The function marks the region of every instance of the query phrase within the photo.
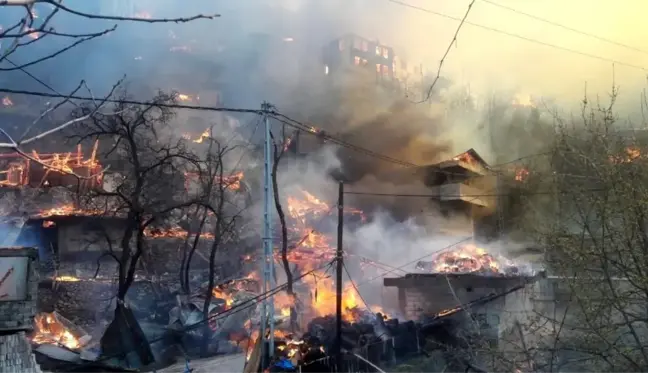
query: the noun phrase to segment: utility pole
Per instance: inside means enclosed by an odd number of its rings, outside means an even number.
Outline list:
[[[260,337],[263,344],[261,361],[263,369],[267,368],[268,363],[265,352],[265,345],[266,325],[269,324],[268,358],[272,358],[274,354],[274,296],[266,296],[266,294],[274,288],[273,279],[272,275],[274,262],[273,251],[272,228],[271,219],[272,221],[271,209],[273,198],[271,178],[272,160],[269,113],[271,105],[265,101],[262,105],[265,129],[264,140],[264,182],[263,192],[264,200],[263,219],[264,223],[263,236],[263,247],[264,253],[262,262],[263,284],[263,290],[264,298],[262,302],[261,323],[261,332]]]
[[[336,338],[335,347],[336,345],[335,356],[336,364],[338,373],[342,371],[342,298],[343,246],[343,224],[344,202],[344,185],[341,180],[339,184],[338,203],[338,218],[337,241],[336,264],[337,264],[336,275]]]

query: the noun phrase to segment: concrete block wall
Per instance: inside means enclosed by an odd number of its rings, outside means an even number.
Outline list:
[[[25,289],[25,298],[16,300],[0,300],[0,343],[0,373],[40,373],[41,371],[32,352],[31,345],[26,332],[33,330],[33,319],[36,313],[38,286],[38,250],[33,248],[0,248],[0,259],[15,257],[28,257],[27,282]]]
[[[38,260],[38,253],[37,249],[29,248],[0,248],[0,261],[4,257],[8,257],[25,256],[29,258],[29,262],[27,272],[27,286],[25,299],[13,301],[4,301],[0,300],[0,331],[18,331],[31,330],[33,327],[33,318],[36,312],[37,303],[38,283],[39,280],[37,268]]]
[[[0,372],[5,373],[39,373],[41,372],[40,368],[36,362],[35,357],[32,352],[30,343],[26,336],[24,331],[13,334],[0,336]]]

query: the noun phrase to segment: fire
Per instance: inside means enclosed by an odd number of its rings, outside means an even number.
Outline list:
[[[3,96],[2,102],[3,106],[13,106],[14,104],[10,97],[9,96],[5,96],[4,98]]]
[[[242,181],[244,177],[244,172],[240,171],[233,174],[229,176],[223,176],[222,180],[218,180],[218,176],[214,178],[215,182],[220,182],[227,189],[234,191],[240,190]],[[187,172],[185,173],[186,183],[186,189],[189,189],[189,185],[190,181],[194,180],[199,178],[199,173]]]
[[[30,184],[32,182],[38,182],[38,186],[48,185],[58,183],[49,177],[58,175],[60,180],[60,176],[71,174],[81,175],[89,179],[82,179],[83,184],[96,186],[101,184],[102,179],[101,170],[101,165],[97,160],[98,142],[95,141],[90,158],[86,159],[83,154],[81,145],[77,145],[76,152],[45,154],[41,154],[35,151],[32,151],[31,157],[38,162],[34,162],[17,153],[9,153],[0,155],[0,158],[9,160],[5,170],[0,170],[0,175],[5,175],[4,180],[0,180],[0,186],[21,186]]]
[[[58,276],[54,278],[54,281],[61,282],[78,282],[82,280],[76,277],[67,275],[62,275],[64,276]]]
[[[216,287],[212,290],[212,296],[219,299],[223,299],[224,300],[226,304],[226,308],[230,308],[233,304],[234,303],[233,294],[227,292],[223,289]]]
[[[193,140],[194,143],[201,143],[205,140],[210,138],[211,137],[210,130],[208,129],[204,130],[197,139]]]
[[[465,152],[453,158],[453,160],[467,165],[471,167],[478,167],[480,166],[478,161],[470,154],[467,152]]]
[[[148,228],[144,230],[144,236],[151,238],[187,238],[189,234],[187,231],[179,227],[173,227],[168,229]],[[214,239],[214,235],[211,233],[205,232],[201,233],[200,237],[204,239]]]
[[[529,174],[529,172],[528,170],[524,168],[520,168],[515,171],[515,180],[520,182],[525,181]]]
[[[631,146],[624,149],[624,154],[621,156],[610,156],[609,159],[612,162],[617,164],[626,163],[630,163],[642,157],[641,149]]]
[[[38,313],[34,319],[35,327],[34,334],[32,337],[32,342],[36,344],[56,344],[61,345],[69,349],[77,349],[83,346],[81,342],[70,330],[64,326],[62,322],[58,320],[56,315],[52,313]]]
[[[290,228],[291,234],[299,239],[294,249],[288,253],[288,259],[291,263],[295,263],[301,272],[309,272],[335,259],[335,249],[331,240],[326,234],[318,232],[310,226],[308,220],[313,219],[319,220],[322,216],[326,216],[332,209],[329,205],[306,191],[301,191],[301,198],[291,196],[287,198],[288,204],[287,208],[289,217],[292,218],[293,224]],[[312,316],[323,316],[334,314],[336,301],[335,281],[323,271],[317,271],[301,280],[310,288],[310,305]],[[343,292],[343,318],[348,321],[357,320],[357,310],[359,306],[357,291],[349,284]],[[291,306],[285,299],[275,300],[275,306],[282,310]]]
[[[61,216],[91,216],[102,215],[103,211],[96,209],[81,209],[76,207],[72,204],[69,204],[58,207],[56,207],[39,212],[37,217],[42,218],[47,218]]]
[[[320,216],[326,214],[331,210],[328,204],[318,199],[306,191],[301,191],[304,199],[300,199],[293,197],[288,197],[288,210],[290,215],[296,219],[302,219],[308,215],[313,216]]]
[[[55,222],[48,220],[44,220],[42,223],[42,227],[44,228],[48,228],[56,226]]]
[[[466,244],[455,250],[442,253],[435,257],[433,261],[428,263],[420,261],[416,268],[420,270],[425,270],[436,273],[474,273],[478,272],[482,273],[503,274],[503,264],[510,266],[509,261],[503,258],[498,259],[486,252],[486,250],[473,244]]]

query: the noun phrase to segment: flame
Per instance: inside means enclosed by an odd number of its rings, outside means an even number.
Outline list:
[[[501,261],[505,261],[507,266],[511,264],[507,260],[502,258],[499,260],[492,255],[486,252],[486,250],[473,244],[467,244],[461,246],[455,250],[442,253],[435,257],[426,269],[436,273],[465,273],[482,272],[499,274],[503,273]]]
[[[177,97],[180,101],[186,102],[188,101],[192,101],[192,97],[190,95],[184,94],[178,94]]]
[[[478,168],[481,166],[479,161],[473,157],[470,153],[466,152],[463,153],[453,158],[453,160],[473,168]]]
[[[61,282],[78,282],[82,280],[76,277],[67,275],[62,275],[64,276],[58,276],[54,278],[54,281]]]
[[[2,102],[3,106],[13,106],[14,104],[10,97],[9,96],[5,96],[4,98],[3,96]]]
[[[642,157],[641,149],[631,146],[624,149],[624,153],[623,156],[610,156],[609,159],[612,162],[617,164],[626,163],[630,163]]]
[[[48,220],[44,220],[42,223],[42,227],[45,228],[47,228],[56,226],[55,222]]]
[[[76,207],[72,204],[69,204],[61,206],[52,208],[38,212],[37,218],[47,218],[61,216],[93,216],[100,215],[104,212],[98,209],[81,209]]]
[[[240,190],[242,181],[244,177],[244,172],[240,171],[229,176],[223,176],[222,180],[220,180],[220,183],[227,189],[234,191]],[[187,185],[191,180],[195,180],[199,178],[199,174],[192,172],[186,172],[185,175]],[[215,182],[219,182],[218,178],[219,177],[214,177]],[[188,184],[187,187],[188,190]]]
[[[230,308],[233,304],[234,303],[233,294],[226,292],[225,290],[218,287],[215,287],[212,291],[212,296],[216,298],[223,299],[226,303],[226,308]]]
[[[147,228],[143,231],[145,236],[151,238],[187,238],[189,234],[187,231],[179,227],[174,227],[167,229],[151,228]],[[201,233],[200,237],[204,239],[214,239],[214,235],[211,233],[205,232]]]
[[[294,223],[290,228],[290,232],[299,239],[298,243],[295,248],[288,253],[288,259],[291,263],[295,263],[301,272],[310,272],[333,260],[336,254],[333,244],[328,236],[317,231],[308,224],[310,219],[321,220],[321,216],[326,216],[331,210],[330,206],[310,193],[302,190],[300,198],[293,196],[287,198],[287,206],[288,214]],[[335,313],[336,295],[334,280],[322,271],[317,271],[301,280],[310,288],[310,306],[313,316],[325,316]],[[354,321],[358,319],[359,296],[351,284],[345,288],[343,295],[343,318],[348,321]],[[285,298],[275,298],[275,307],[282,310],[290,306]],[[350,213],[357,213],[356,209]],[[275,254],[279,258],[281,254]]]
[[[3,154],[2,158],[11,160],[5,170],[0,170],[0,175],[6,175],[4,180],[0,180],[0,186],[12,186],[27,185],[30,181],[40,181],[41,185],[50,185],[50,180],[48,176],[56,174],[76,174],[89,177],[96,176],[87,180],[82,181],[94,184],[101,184],[102,176],[100,172],[101,166],[97,159],[98,141],[95,141],[90,158],[85,159],[82,151],[81,144],[77,146],[76,152],[45,154],[41,154],[33,149],[31,157],[38,162],[34,162],[17,153]],[[32,173],[36,173],[35,177]]]
[[[515,180],[520,182],[525,181],[529,174],[529,172],[528,170],[524,168],[520,168],[515,171]]]
[[[58,320],[54,314],[48,313],[40,313],[35,316],[34,321],[35,326],[34,333],[31,339],[34,344],[58,344],[70,349],[77,349],[82,347],[79,339],[75,336]]]
[[[208,129],[204,130],[197,139],[193,140],[194,143],[201,143],[205,140],[209,138],[210,138],[210,130]]]

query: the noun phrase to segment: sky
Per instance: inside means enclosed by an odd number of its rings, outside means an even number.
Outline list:
[[[474,94],[485,94],[495,91],[512,91],[522,97],[551,97],[565,104],[581,100],[586,88],[589,95],[605,95],[610,92],[613,82],[620,87],[623,100],[635,105],[639,99],[639,91],[645,87],[648,64],[648,24],[645,20],[648,2],[641,0],[568,0],[491,0],[496,3],[637,49],[626,48],[545,23],[491,4],[484,0],[475,0],[474,4],[444,65],[441,74],[470,89]],[[134,3],[154,16],[186,14],[197,11],[221,13],[221,18],[209,23],[203,22],[190,26],[223,34],[223,26],[235,21],[238,28],[324,42],[350,31],[393,46],[397,53],[412,63],[420,62],[434,74],[460,22],[384,0],[278,0],[198,1],[192,4],[175,0],[138,0]],[[471,0],[402,0],[402,2],[462,19]],[[534,42],[477,27],[470,22],[539,42]],[[590,57],[560,49],[569,49],[601,58]]]
[[[646,82],[646,70],[635,68],[600,60],[488,30],[465,23],[458,36],[458,41],[445,62],[444,71],[477,91],[485,91],[498,88],[513,89],[522,94],[545,95],[565,100],[583,95],[586,82],[588,92],[603,94],[610,91],[614,79],[625,94],[642,89]],[[467,21],[549,44],[641,67],[648,67],[648,24],[645,20],[648,2],[637,0],[608,1],[604,0],[587,1],[583,0],[494,0],[496,3],[588,33],[642,50],[641,52],[602,41],[535,20],[526,16],[477,0],[469,13]],[[394,45],[402,45],[412,58],[432,62],[441,58],[459,22],[416,10],[403,11],[401,5],[394,4],[385,8],[387,13],[399,14],[400,22],[410,24],[407,30],[392,35]],[[408,3],[460,18],[464,15],[470,0],[407,0]]]

